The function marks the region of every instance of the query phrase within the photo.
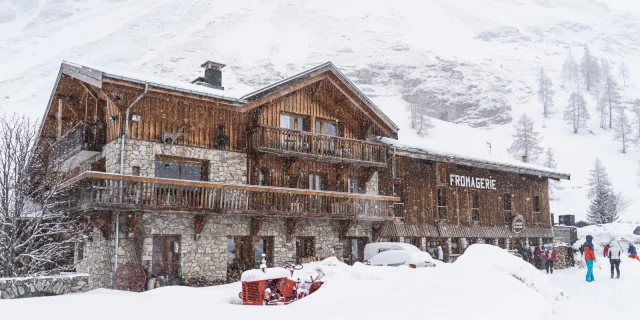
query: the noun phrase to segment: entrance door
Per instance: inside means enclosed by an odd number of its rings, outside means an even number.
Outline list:
[[[363,262],[364,252],[364,248],[367,243],[367,237],[348,237],[343,240],[343,254],[344,262],[350,264],[357,262]]]
[[[178,276],[178,266],[180,262],[180,235],[154,235],[153,238],[152,267],[152,276],[166,276],[170,279]]]

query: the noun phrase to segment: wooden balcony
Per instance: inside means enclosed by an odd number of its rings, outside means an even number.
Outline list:
[[[385,144],[367,141],[313,133],[268,126],[260,126],[256,129],[252,139],[253,148],[258,151],[272,153],[280,155],[290,155],[304,157],[314,158],[322,161],[336,163],[352,163],[372,166],[383,167],[387,167],[387,152],[388,148]]]
[[[400,198],[383,196],[262,186],[205,182],[142,177],[96,172],[85,172],[64,183],[62,187],[66,192],[56,209],[77,212],[108,210],[154,212],[188,212],[192,213],[268,215],[299,217],[315,217],[345,219],[358,219],[380,221],[392,220],[394,216],[393,206]]]
[[[83,152],[87,154],[92,154],[101,151],[105,143],[106,135],[106,129],[100,129],[98,125],[81,121],[60,138],[52,145],[51,152],[49,159],[52,164],[62,164],[75,157],[82,156]],[[69,169],[73,168],[65,168]]]

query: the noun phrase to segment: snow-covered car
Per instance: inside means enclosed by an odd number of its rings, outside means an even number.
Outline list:
[[[639,226],[634,230],[633,234],[638,235],[640,235],[640,226]]]
[[[420,249],[413,245],[407,243],[397,242],[378,242],[374,243],[369,243],[365,245],[364,252],[364,262],[368,261],[374,256],[382,252],[393,250],[401,250],[415,252],[422,252]]]
[[[404,265],[413,268],[436,267],[436,262],[427,252],[417,251],[419,252],[403,250],[389,250],[377,254],[369,260],[369,265],[374,266],[397,266]]]

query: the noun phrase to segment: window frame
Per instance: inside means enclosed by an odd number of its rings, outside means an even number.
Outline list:
[[[304,258],[315,257],[315,237],[311,236],[301,236],[296,238],[295,244],[296,248],[296,257],[299,262],[299,259]]]
[[[154,165],[155,165],[154,172],[154,177],[158,177],[157,174],[158,166],[157,168],[158,162],[167,162],[174,163],[178,164],[178,177],[174,179],[190,181],[208,181],[208,161],[199,159],[178,157],[166,155],[156,155]],[[183,165],[197,165],[201,167],[201,175],[200,180],[189,180],[183,179]]]
[[[448,209],[447,192],[446,188],[437,188],[436,195],[437,220],[440,221],[448,221]],[[443,218],[443,214],[444,212],[444,216]]]
[[[504,193],[502,197],[503,203],[503,216],[505,224],[506,225],[510,225],[513,219],[513,208],[512,195],[509,193]],[[508,205],[508,210],[507,207],[507,203]]]
[[[155,276],[161,275],[170,276],[178,276],[178,265],[180,264],[181,260],[182,243],[180,234],[152,234],[152,249],[151,270],[151,274]],[[156,254],[155,242],[161,239],[163,243],[161,263],[156,262],[155,252]],[[171,249],[169,243],[170,240],[178,244],[178,252],[173,251],[171,261],[169,261],[169,252]],[[156,268],[160,268],[158,272]],[[175,269],[176,270],[169,270],[167,269]]]
[[[540,225],[542,220],[541,211],[541,206],[540,197],[536,195],[537,196],[533,196],[532,203],[532,208],[534,225]]]
[[[336,120],[329,119],[325,118],[317,117],[315,118],[314,129],[314,133],[323,135],[339,137],[341,135],[339,134],[338,121]],[[330,124],[334,126],[335,128],[335,135],[329,134],[327,134],[325,128],[325,124]]]
[[[301,131],[310,131],[310,123],[309,116],[298,114],[286,112],[281,112],[278,119],[279,121],[279,128],[288,130]],[[289,117],[294,118],[294,128],[291,128],[283,126],[283,117]],[[299,128],[300,124],[300,120],[302,120],[302,128]]]
[[[474,223],[480,223],[481,219],[481,209],[480,196],[480,192],[475,190],[472,190],[470,194],[470,202],[469,206],[470,210],[470,218],[473,224]]]
[[[436,184],[439,185],[446,185],[447,183],[447,170],[446,163],[440,162],[436,162]]]

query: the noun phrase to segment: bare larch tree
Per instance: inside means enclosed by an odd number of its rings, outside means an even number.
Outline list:
[[[544,68],[540,68],[537,80],[538,82],[538,100],[542,103],[543,107],[543,113],[544,117],[548,117],[549,113],[550,113],[553,106],[553,98],[554,92],[552,89],[553,84],[551,80],[546,74]]]
[[[615,118],[614,129],[615,136],[614,134],[615,139],[621,141],[622,145],[622,153],[627,153],[627,147],[629,143],[632,132],[631,127],[629,123],[628,115],[626,113],[626,108],[620,106],[617,110],[617,114]]]
[[[584,47],[584,54],[580,65],[581,71],[587,90],[590,90],[592,85],[599,80],[600,76],[600,68],[595,57],[591,53],[589,48],[586,44]]]
[[[527,156],[528,159],[535,160],[543,151],[539,144],[539,132],[534,130],[534,123],[532,119],[525,114],[524,113],[514,126],[515,131],[512,136],[513,140],[512,144],[507,151],[518,158],[522,156]]]
[[[549,168],[552,169],[556,169],[557,167],[553,150],[550,148],[548,148],[546,153],[545,158],[544,166]],[[548,183],[549,187],[549,199],[553,200],[557,200],[556,193],[558,189],[559,181],[553,180],[554,179],[549,179]]]
[[[562,87],[564,87],[565,83],[569,81],[574,81],[579,89],[579,81],[580,75],[578,69],[578,64],[574,58],[572,54],[570,47],[567,51],[567,54],[562,66],[562,76],[563,78]]]
[[[586,106],[586,102],[582,94],[578,91],[572,93],[568,101],[568,104],[565,109],[564,116],[564,120],[573,127],[574,134],[577,134],[580,128],[584,128],[586,126],[586,122],[589,118],[589,114]]]
[[[613,110],[620,106],[620,101],[621,99],[617,84],[613,76],[609,75],[604,83],[602,95],[601,99],[603,100],[602,103],[608,110],[608,127],[611,128],[613,127]]]
[[[623,62],[619,65],[619,69],[618,71],[623,81],[623,83],[625,87],[627,86],[626,81],[628,80],[629,76],[629,69],[626,63],[624,62]]]
[[[80,238],[78,221],[74,216],[54,209],[61,194],[58,187],[60,180],[59,175],[53,170],[46,159],[47,148],[41,145],[36,146],[37,128],[34,122],[24,117],[15,116],[9,117],[0,118],[0,277],[10,277],[47,274],[67,269],[72,262],[72,252],[74,243]]]

